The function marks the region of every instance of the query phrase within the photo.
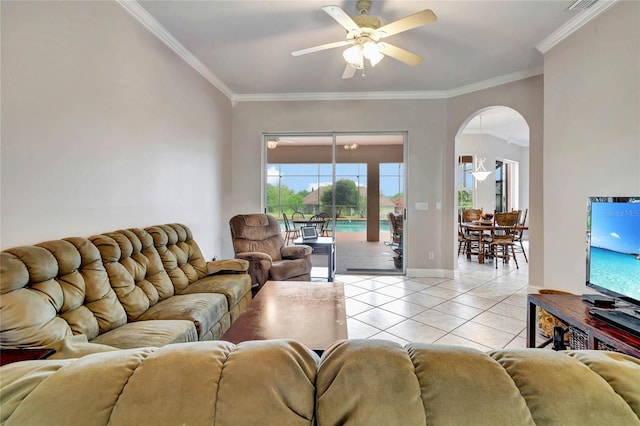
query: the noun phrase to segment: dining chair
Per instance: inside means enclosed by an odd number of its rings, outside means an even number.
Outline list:
[[[481,250],[480,237],[481,239],[482,234],[477,232],[470,232],[467,228],[463,227],[462,222],[462,213],[459,213],[458,218],[458,228],[459,226],[458,237],[459,244],[458,251],[458,257],[462,251],[466,254],[467,258],[471,258],[471,254],[479,254]]]
[[[293,213],[291,217],[293,221],[294,220],[299,219],[304,219],[305,217],[305,215],[301,212],[297,211]]]
[[[487,242],[488,243],[492,254],[495,259],[495,267],[497,270],[499,257],[503,259],[503,263],[507,263],[510,257],[509,248],[517,268],[519,269],[515,252],[515,239],[520,211],[514,211],[512,212],[494,213],[494,228],[491,233],[491,235]]]
[[[528,259],[522,242],[523,238],[523,235],[525,231],[523,228],[526,227],[526,221],[528,213],[528,207],[522,214],[522,218],[518,220],[518,224],[521,228],[517,230],[514,240],[514,242],[520,244],[515,246],[517,252],[521,252],[524,256],[526,262],[528,263]]]
[[[291,241],[299,237],[299,230],[294,228],[292,224],[290,222],[286,214],[283,212],[282,214],[285,227],[285,245],[286,245]]]
[[[462,212],[462,221],[465,222],[471,222],[479,220],[482,218],[483,209],[481,208],[479,209],[463,209]]]

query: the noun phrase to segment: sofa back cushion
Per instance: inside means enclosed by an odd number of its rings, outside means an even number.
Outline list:
[[[17,348],[45,346],[75,334],[84,334],[90,340],[99,334],[126,324],[126,314],[109,283],[109,279],[98,250],[90,241],[84,238],[68,238],[63,240],[50,241],[31,246],[16,247],[2,252],[0,268],[0,309],[2,316],[0,327],[0,347],[5,348]]]
[[[282,260],[281,249],[285,244],[279,223],[274,217],[264,214],[242,214],[234,216],[230,220],[230,229],[235,253],[252,252],[266,253],[275,261]]]
[[[105,268],[108,273],[111,285],[127,313],[129,320],[134,320],[144,313],[150,307],[174,294],[174,288],[155,247],[151,235],[142,229],[128,229],[95,236],[90,238],[100,251]]]
[[[152,236],[155,247],[162,261],[164,268],[168,274],[177,294],[186,289],[192,283],[208,275],[206,262],[197,243],[193,239],[190,229],[186,225],[174,223],[174,224],[159,225],[146,228],[146,231]]]

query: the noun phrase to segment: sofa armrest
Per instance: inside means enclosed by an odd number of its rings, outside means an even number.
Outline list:
[[[304,245],[294,245],[290,246],[283,246],[281,249],[281,254],[284,259],[296,259],[303,258],[307,257],[311,255],[313,250],[310,246]]]
[[[241,273],[246,273],[249,268],[249,261],[241,259],[225,259],[221,260],[216,260],[207,262],[207,267],[208,275],[216,274],[220,272]]]

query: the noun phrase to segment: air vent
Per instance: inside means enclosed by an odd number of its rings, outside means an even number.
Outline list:
[[[568,10],[583,10],[587,9],[599,0],[576,0],[573,4],[568,7]]]

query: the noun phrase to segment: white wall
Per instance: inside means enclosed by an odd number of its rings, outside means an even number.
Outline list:
[[[447,100],[401,100],[274,102],[242,102],[234,107],[233,148],[233,200],[224,216],[230,217],[237,213],[259,212],[261,207],[262,162],[261,133],[328,131],[408,131],[406,172],[408,177],[406,192],[408,215],[406,233],[408,274],[449,276],[455,274],[457,267],[456,249],[457,243],[455,200],[455,174],[457,159],[455,140],[458,130],[475,111],[488,106],[502,105],[510,107],[521,113],[531,128],[532,159],[541,161],[537,150],[541,150],[542,124],[542,78],[539,76]],[[429,202],[429,211],[415,211],[415,202]],[[224,245],[228,250],[224,256],[233,254],[230,241]],[[435,252],[435,259],[429,260],[426,254],[430,251]],[[443,203],[441,211],[434,208],[437,202]],[[541,202],[536,205],[541,209]]]
[[[519,169],[518,190],[519,197],[518,209],[523,210],[529,207],[528,196],[528,178],[529,162],[528,147],[523,147],[517,144],[509,143],[503,139],[487,134],[480,135],[476,134],[463,134],[459,139],[459,155],[470,155],[486,159],[485,166],[486,170],[492,172],[485,181],[477,182],[475,208],[483,208],[483,212],[492,213],[495,209],[495,160],[507,160],[517,162]]]
[[[543,79],[541,75],[523,80],[449,99],[447,105],[447,129],[451,143],[447,145],[447,157],[454,159],[448,165],[443,183],[449,187],[445,194],[450,194],[450,199],[445,201],[445,205],[453,205],[456,194],[455,177],[457,170],[456,162],[459,151],[454,141],[462,126],[480,110],[494,106],[507,106],[518,112],[524,119],[529,127],[529,150],[528,185],[529,215],[527,220],[529,224],[529,283],[535,285],[541,281],[544,267],[542,260],[542,246],[541,242],[544,224],[542,214],[543,203],[542,182],[541,178],[543,167],[542,159],[543,115]],[[444,244],[452,243],[444,249],[455,253],[454,243],[457,232],[456,215],[445,216],[446,221],[443,226],[450,230],[451,237],[443,240]],[[523,179],[527,179],[527,170],[522,170]]]
[[[585,286],[585,256],[586,206],[588,196],[640,196],[640,2],[623,1],[615,6],[545,54],[545,111],[544,164],[545,224],[543,240],[544,252],[544,287],[560,289],[579,294],[590,291]]]
[[[230,101],[146,30],[116,2],[1,2],[2,35],[1,208],[1,246],[5,248],[69,236],[84,236],[130,227],[141,227],[170,222],[181,222],[190,226],[205,255],[221,254],[221,233],[228,233],[228,227],[219,212],[228,198],[232,109]]]

